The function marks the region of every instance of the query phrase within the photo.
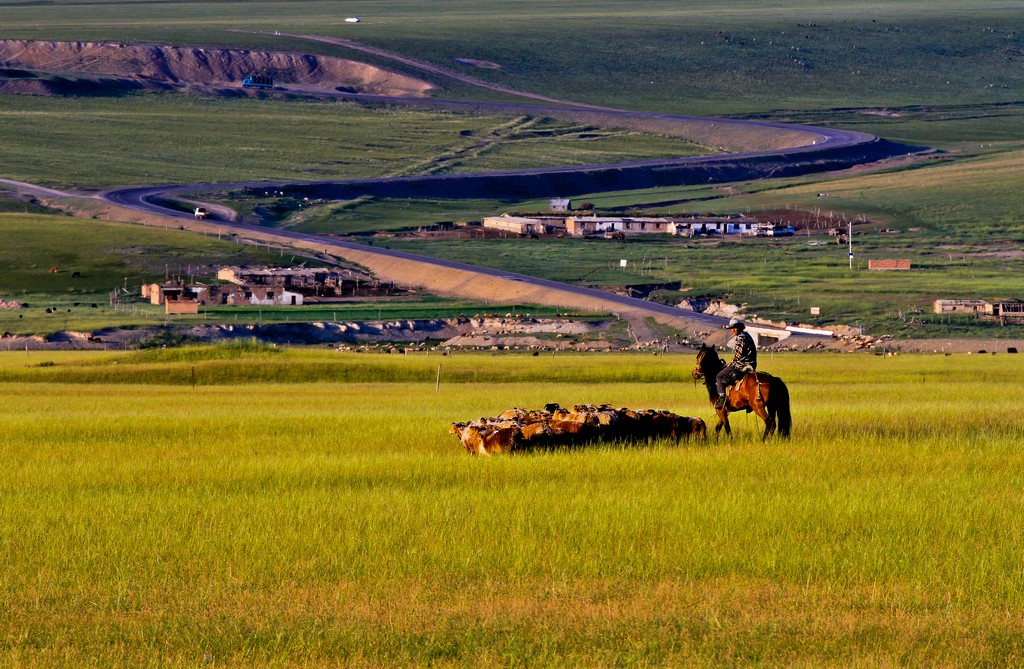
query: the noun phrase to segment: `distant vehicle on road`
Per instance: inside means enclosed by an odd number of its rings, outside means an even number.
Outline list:
[[[362,20],[358,17],[349,17],[345,19],[346,24],[347,23],[358,23]]]
[[[270,89],[274,87],[274,81],[272,77],[263,75],[251,75],[243,80],[242,85],[245,88]]]
[[[196,207],[194,211],[194,215],[196,219],[207,219],[210,215],[208,210],[204,207]]]

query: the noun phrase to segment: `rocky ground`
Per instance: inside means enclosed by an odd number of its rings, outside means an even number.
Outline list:
[[[209,343],[253,339],[278,345],[327,346],[348,350],[397,352],[408,349],[515,351],[618,351],[689,352],[704,342],[725,346],[728,334],[717,331],[702,332],[698,337],[654,332],[640,324],[623,321],[583,321],[567,319],[537,319],[528,317],[490,316],[450,319],[222,325],[173,326],[136,329],[109,328],[92,332],[65,331],[43,336],[15,336],[6,333],[0,340],[0,350],[127,350],[150,346]],[[837,334],[832,338],[784,340],[772,348],[782,351],[822,351],[894,354],[903,353],[980,354],[1011,353],[1024,350],[1024,339],[940,339],[896,340],[889,337],[869,337],[856,334]]]

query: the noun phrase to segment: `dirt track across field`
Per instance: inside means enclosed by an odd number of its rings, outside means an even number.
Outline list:
[[[721,339],[724,319],[586,288],[314,236],[243,225],[231,220],[200,222],[158,203],[173,193],[271,186],[301,195],[334,199],[364,194],[412,197],[486,197],[537,196],[696,183],[721,182],[832,170],[906,153],[907,149],[858,132],[766,123],[611,110],[557,100],[501,88],[502,92],[535,98],[552,104],[541,106],[437,100],[414,96],[427,92],[428,85],[399,75],[379,77],[384,70],[367,66],[358,72],[368,81],[361,89],[327,90],[339,77],[355,77],[352,61],[299,55],[83,43],[40,43],[0,40],[0,66],[26,68],[13,74],[14,79],[33,80],[36,71],[123,76],[128,65],[135,67],[135,80],[169,85],[234,83],[253,69],[289,68],[289,78],[304,87],[312,86],[324,95],[451,109],[549,116],[602,125],[651,128],[693,138],[707,145],[741,147],[742,153],[617,164],[483,173],[351,180],[313,184],[210,184],[176,187],[132,188],[109,192],[89,201],[50,193],[52,205],[85,215],[241,237],[289,246],[345,260],[368,269],[381,280],[449,296],[504,303],[539,304],[614,313],[631,322],[639,333],[647,329],[644,321],[649,317],[700,338]],[[337,45],[364,50],[440,75],[496,90],[491,84],[435,66],[349,42]],[[329,38],[303,37],[330,42]]]
[[[216,221],[197,220],[191,217],[172,217],[111,204],[99,198],[61,194],[43,199],[46,204],[78,216],[135,223],[154,227],[173,228],[205,234],[232,236],[264,244],[275,244],[303,250],[329,262],[339,259],[366,269],[381,281],[418,289],[439,295],[499,304],[537,304],[602,313],[612,313],[632,323],[639,339],[651,339],[643,334],[649,330],[644,321],[648,317],[699,338],[720,338],[723,319],[605,292],[531,277],[385,249],[380,249],[319,236]]]

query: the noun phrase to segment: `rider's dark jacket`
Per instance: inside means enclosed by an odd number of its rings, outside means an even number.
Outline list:
[[[741,331],[736,337],[733,346],[734,354],[731,366],[741,369],[748,364],[755,369],[757,365],[757,354],[756,347],[752,338],[746,331]]]

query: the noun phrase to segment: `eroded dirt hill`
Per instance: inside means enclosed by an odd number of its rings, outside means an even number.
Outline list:
[[[16,40],[0,40],[0,91],[42,94],[62,94],[74,84],[94,88],[100,94],[104,87],[134,89],[198,86],[238,86],[245,77],[255,73],[269,75],[282,85],[310,86],[392,96],[424,96],[433,88],[426,82],[372,65],[335,57],[280,52],[246,51],[152,45],[134,45],[88,42],[63,42]]]

